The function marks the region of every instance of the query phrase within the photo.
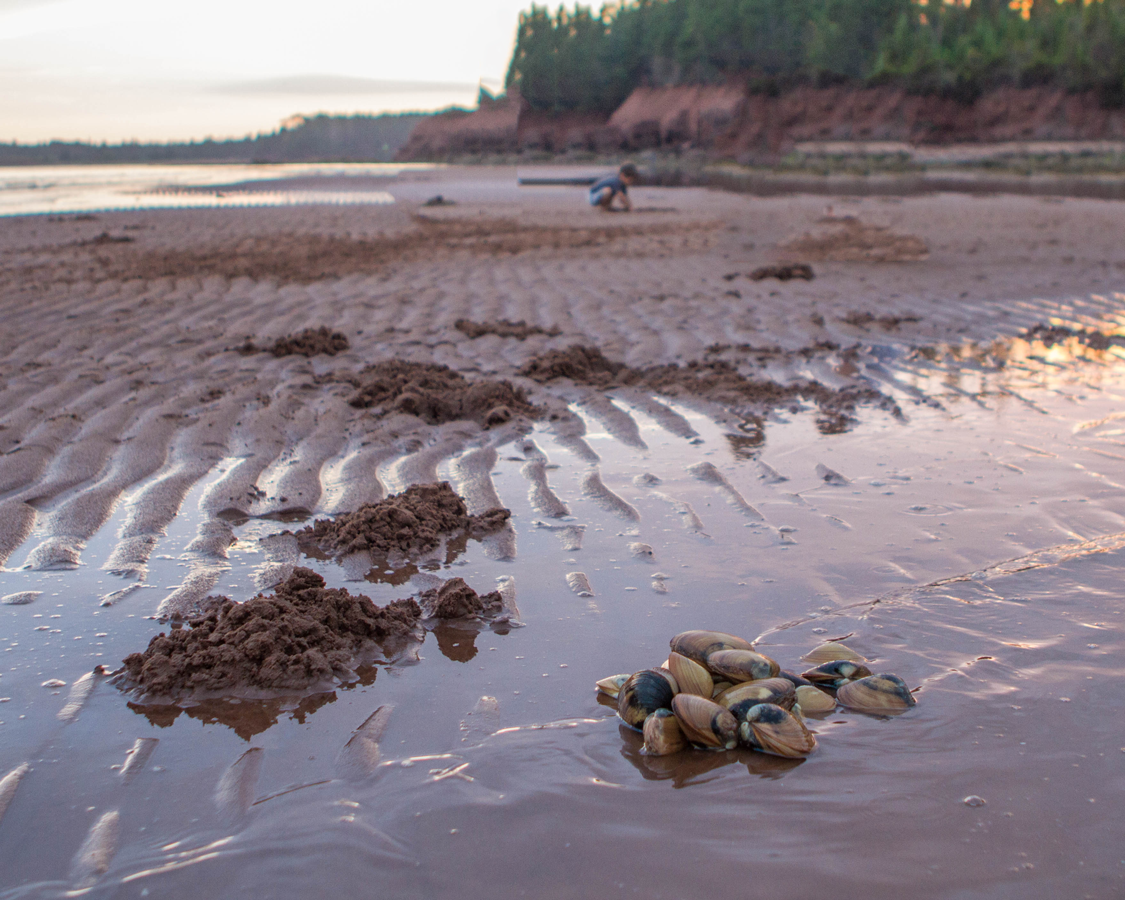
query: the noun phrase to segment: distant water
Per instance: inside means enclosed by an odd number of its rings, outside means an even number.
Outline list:
[[[245,165],[125,165],[0,167],[0,216],[39,214],[72,214],[104,211],[173,208],[280,206],[315,204],[353,205],[394,203],[394,199],[387,191],[373,188],[370,179],[391,178],[408,167],[397,164],[311,164]],[[325,177],[325,188],[311,187],[309,179]],[[356,178],[355,189],[350,191],[347,179]],[[292,181],[292,189],[286,187],[286,181]]]

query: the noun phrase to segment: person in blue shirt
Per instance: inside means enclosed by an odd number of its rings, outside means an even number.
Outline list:
[[[589,201],[591,206],[599,207],[605,211],[612,211],[615,199],[619,197],[622,211],[631,211],[631,202],[627,193],[627,187],[635,183],[638,179],[638,172],[636,167],[631,161],[622,165],[616,175],[608,176],[598,181],[590,188]]]

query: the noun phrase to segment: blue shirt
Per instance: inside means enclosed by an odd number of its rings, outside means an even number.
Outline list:
[[[627,186],[618,175],[612,175],[601,179],[594,184],[590,189],[590,194],[596,194],[602,191],[606,186],[610,188],[614,196],[619,193],[627,195]]]

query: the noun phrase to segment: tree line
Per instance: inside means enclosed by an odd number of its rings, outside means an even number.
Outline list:
[[[414,127],[426,114],[404,113],[399,114],[339,116],[331,115],[299,116],[272,132],[242,139],[159,143],[128,142],[115,144],[59,141],[32,144],[0,143],[0,165],[83,164],[186,162],[276,163],[299,162],[388,162],[393,160],[396,152],[407,140]]]
[[[595,10],[579,5],[552,11],[536,4],[520,15],[516,44],[505,82],[537,109],[610,112],[637,86],[718,83],[735,78],[747,80],[751,90],[775,93],[793,84],[895,84],[917,93],[938,93],[970,101],[989,89],[1004,85],[1053,85],[1074,91],[1097,90],[1106,106],[1125,106],[1125,0],[629,0]]]

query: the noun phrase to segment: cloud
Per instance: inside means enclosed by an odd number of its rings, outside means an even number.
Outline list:
[[[237,95],[254,94],[288,94],[293,95],[322,94],[360,94],[371,95],[475,90],[478,85],[466,83],[384,80],[323,74],[305,74],[266,79],[231,82],[215,86],[211,90],[217,93]]]

